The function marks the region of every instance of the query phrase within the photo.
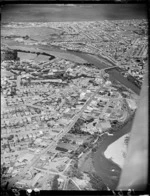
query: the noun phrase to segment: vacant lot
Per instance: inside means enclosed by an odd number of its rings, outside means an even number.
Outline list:
[[[89,172],[87,173],[95,172],[95,171],[92,161],[91,153],[87,153],[83,155],[82,156],[79,160],[78,163],[79,170],[83,172]]]

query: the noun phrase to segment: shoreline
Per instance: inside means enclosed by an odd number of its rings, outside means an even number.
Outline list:
[[[107,148],[108,146],[121,137],[126,134],[129,133],[132,127],[132,124],[134,119],[129,119],[128,123],[120,130],[116,132],[115,132],[113,136],[108,136],[108,134],[104,140],[98,144],[98,147],[96,151],[93,155],[93,161],[92,159],[93,165],[97,173],[103,180],[105,184],[113,190],[116,188],[119,181],[121,170],[121,168],[115,163],[111,160],[106,158],[104,154],[104,152]],[[113,170],[115,171],[112,171]]]

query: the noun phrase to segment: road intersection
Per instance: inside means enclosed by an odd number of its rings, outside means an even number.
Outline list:
[[[28,170],[32,167],[34,167],[35,164],[40,160],[41,156],[42,156],[48,152],[50,150],[55,147],[56,147],[57,143],[59,140],[60,139],[67,133],[68,133],[75,124],[82,114],[87,107],[91,102],[95,96],[99,91],[102,87],[102,85],[100,85],[97,89],[97,90],[93,92],[81,109],[73,118],[71,123],[62,131],[60,132],[50,144],[47,148],[43,149],[40,154],[36,155],[35,155],[30,164],[28,164],[24,169],[23,167],[23,171],[22,169],[19,174],[13,178],[10,179],[9,186],[10,187],[18,181],[19,181],[24,177]]]

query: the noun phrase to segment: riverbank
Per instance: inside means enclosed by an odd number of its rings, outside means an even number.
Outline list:
[[[55,47],[52,47],[47,45],[41,46],[43,45],[25,45],[22,43],[17,42],[10,40],[11,41],[7,40],[4,39],[3,42],[8,45],[10,49],[20,50],[20,52],[23,51],[30,52],[34,53],[32,52],[39,53],[37,52],[43,53],[54,56],[68,60],[73,61],[77,63],[88,63],[86,62],[93,64],[96,68],[101,69],[103,69],[111,67],[110,63],[108,61],[108,65],[106,64],[107,62],[102,62],[104,61],[103,57],[101,60],[101,58],[94,55],[88,54],[82,52],[72,51],[65,51]],[[106,59],[105,61],[107,61]]]
[[[105,139],[101,142],[100,143],[96,152],[94,153],[93,158],[93,163],[96,173],[102,178],[104,182],[109,188],[113,190],[116,188],[119,181],[121,170],[121,168],[116,164],[112,161],[108,159],[104,156],[104,153],[108,146],[124,135],[130,132],[132,127],[133,119],[130,119],[125,125],[125,126],[115,133],[114,134],[113,136],[109,136],[107,135]]]
[[[110,76],[110,80],[113,82],[115,80],[119,81],[122,85],[127,86],[125,87],[130,89],[138,95],[140,95],[141,89],[139,89],[136,85],[131,82],[121,74],[118,70],[114,68],[115,69],[110,69],[106,71]]]
[[[40,46],[34,45],[36,46],[32,45],[33,46],[29,45],[30,46],[26,45],[25,45],[21,43],[17,43],[17,42],[11,40],[11,41],[6,40],[8,41],[4,44],[7,44],[10,49],[17,50],[21,52],[35,53],[39,53],[44,54],[44,53],[50,56],[54,56],[60,58],[62,58],[68,60],[73,61],[77,63],[86,63],[88,62],[84,59],[80,57],[75,55],[72,53],[57,49],[55,49],[55,50],[50,47],[46,46]]]

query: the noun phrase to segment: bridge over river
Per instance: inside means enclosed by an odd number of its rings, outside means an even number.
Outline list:
[[[109,145],[122,136],[127,133],[130,132],[132,125],[132,121],[134,120],[129,120],[126,125],[117,132],[112,136],[108,136],[105,140],[101,142],[98,149],[93,158],[93,164],[98,175],[102,178],[104,182],[109,188],[114,189],[115,189],[118,183],[121,170],[116,164],[109,160],[105,158],[104,153],[104,152]],[[113,77],[124,85],[128,88],[130,88],[135,91],[135,93],[139,94],[140,90],[138,89],[134,90],[135,88],[132,83],[122,76],[115,68],[119,66],[115,65],[117,66],[107,66],[106,62],[106,58],[105,60],[105,64],[103,64],[103,61],[101,61],[100,57],[95,56],[84,53],[75,52],[67,51],[63,51],[59,49],[55,50],[57,51],[52,50],[47,46],[40,46],[34,51],[33,46],[32,47],[32,52],[42,52],[46,53],[50,55],[59,56],[61,55],[63,58],[63,55],[71,55],[79,57],[82,59],[86,60],[87,62],[95,65],[95,67],[100,67],[100,68],[105,70],[110,74],[110,78]],[[21,51],[29,51],[30,47],[25,46],[25,48],[23,45],[23,48],[19,46],[10,46],[11,49],[14,49],[18,48],[19,50],[24,49]],[[108,62],[108,65],[110,65],[110,62]],[[115,76],[114,73],[114,69],[115,71]],[[113,69],[113,74],[112,72]]]

